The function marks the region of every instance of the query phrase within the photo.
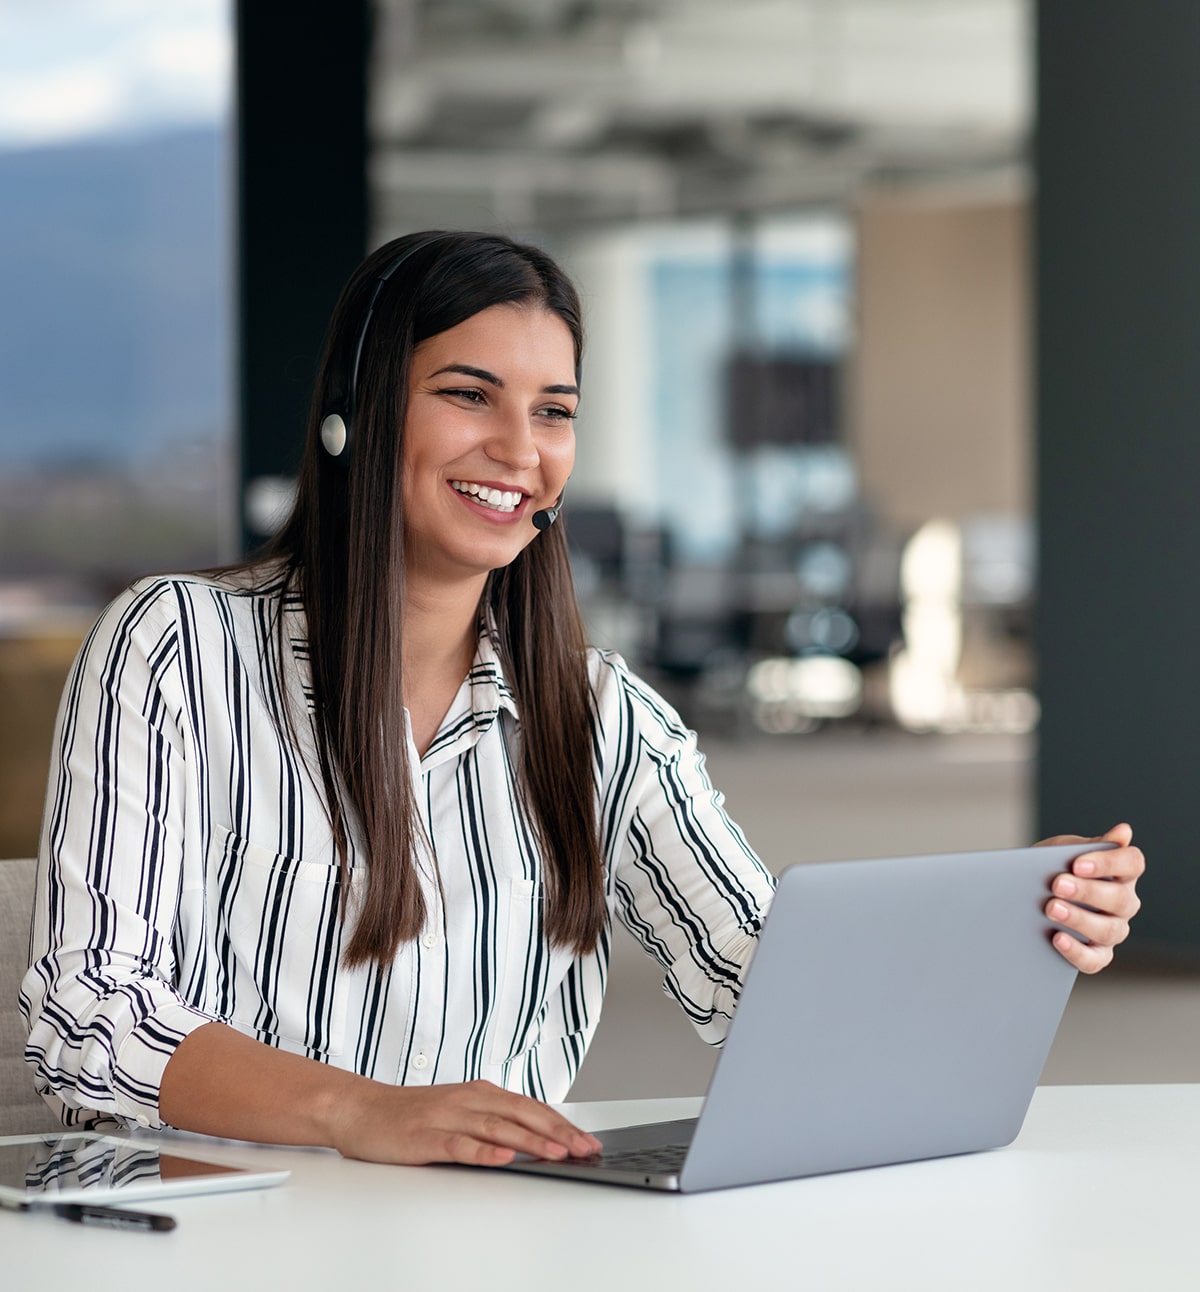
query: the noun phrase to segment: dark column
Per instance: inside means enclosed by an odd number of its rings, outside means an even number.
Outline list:
[[[326,324],[340,287],[366,250],[367,206],[365,99],[369,35],[368,0],[314,0],[303,5],[274,0],[238,0],[237,24],[240,444],[240,498],[248,481],[264,476],[295,474],[301,451],[310,395]],[[242,527],[244,542],[258,541]]]
[[[1098,832],[1120,818],[1130,820],[1150,862],[1133,946],[1200,959],[1200,831],[1197,819],[1200,726],[1200,226],[1200,74],[1200,5],[1193,0],[1052,0],[1038,5],[1037,280],[1040,579],[1039,644],[1042,712],[1037,809],[1042,832]]]

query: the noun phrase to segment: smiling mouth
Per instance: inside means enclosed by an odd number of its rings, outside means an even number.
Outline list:
[[[453,480],[449,483],[459,493],[492,510],[503,513],[513,513],[524,499],[526,495],[519,491],[505,491],[466,481]]]

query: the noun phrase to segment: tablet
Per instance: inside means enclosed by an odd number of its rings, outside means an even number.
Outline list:
[[[288,1178],[290,1171],[259,1171],[221,1165],[164,1151],[159,1144],[93,1132],[66,1132],[51,1134],[0,1137],[0,1205],[20,1207],[27,1204],[69,1202],[119,1202],[187,1194],[251,1189],[279,1184]]]

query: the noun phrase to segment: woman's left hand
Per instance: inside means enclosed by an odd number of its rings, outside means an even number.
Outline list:
[[[1051,885],[1053,896],[1045,907],[1048,918],[1079,933],[1087,943],[1061,931],[1054,934],[1053,945],[1079,972],[1094,973],[1107,966],[1113,958],[1113,948],[1129,936],[1129,922],[1142,905],[1136,893],[1136,882],[1146,868],[1142,850],[1132,845],[1132,828],[1127,824],[1119,824],[1094,840],[1115,843],[1116,848],[1080,854],[1073,862],[1068,872],[1056,876]],[[1059,836],[1042,841],[1046,846],[1094,841],[1081,836]]]

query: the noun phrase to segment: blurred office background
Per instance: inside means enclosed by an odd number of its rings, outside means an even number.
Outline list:
[[[34,852],[57,696],[71,658],[99,606],[134,576],[225,561],[267,535],[289,498],[324,321],[345,276],[369,246],[422,227],[490,228],[546,245],[583,287],[590,335],[577,464],[565,517],[593,639],[623,651],[695,724],[733,813],[773,869],[804,860],[1019,844],[1050,828],[1102,831],[1117,813],[1134,821],[1163,878],[1123,968],[1078,989],[1050,1079],[1194,1079],[1200,1072],[1194,917],[1200,914],[1186,813],[1195,725],[1186,558],[1199,544],[1185,484],[1194,461],[1196,258],[1184,237],[1200,181],[1180,166],[1200,92],[1170,60],[1197,30],[1189,8],[1153,0],[1129,44],[1126,15],[1066,4],[1090,24],[1079,53],[1065,14],[1027,0],[369,0],[294,6],[247,0],[59,0],[54,6],[0,5],[0,858]],[[657,991],[654,970],[622,943],[600,1038],[576,1090],[581,1096],[702,1090],[709,1059]],[[1115,1057],[1102,1042],[1117,1028],[1133,1040]],[[629,1069],[632,1038],[654,1061]]]

